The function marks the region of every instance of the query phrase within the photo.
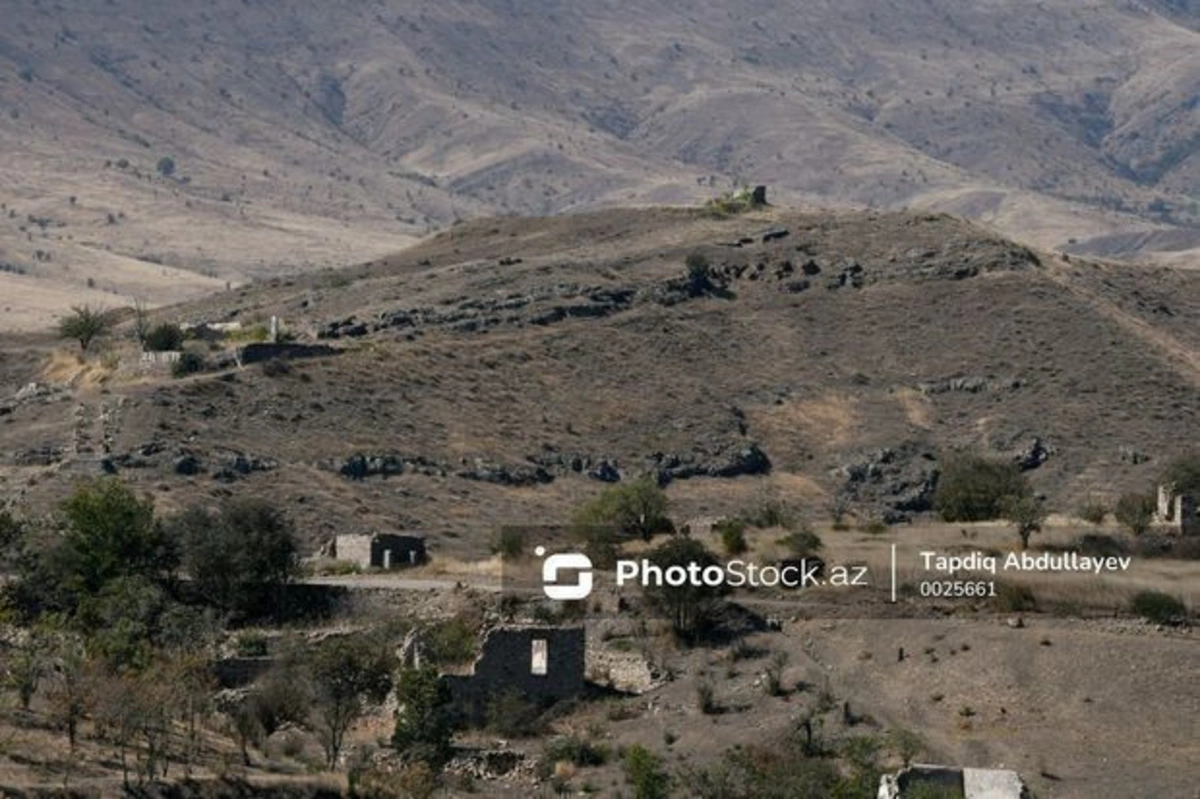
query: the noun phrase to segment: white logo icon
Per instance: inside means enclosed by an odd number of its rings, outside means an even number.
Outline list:
[[[582,553],[560,553],[551,555],[544,560],[542,571],[543,591],[547,597],[557,600],[579,600],[589,596],[593,588],[593,565],[589,557]],[[559,583],[558,578],[561,571],[572,571],[576,573],[575,583]],[[546,549],[540,546],[535,549],[535,554],[539,557],[545,556]]]

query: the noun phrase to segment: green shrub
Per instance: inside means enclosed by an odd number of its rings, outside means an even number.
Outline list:
[[[492,546],[493,553],[497,554],[504,560],[517,560],[524,554],[525,546],[525,532],[519,528],[507,527],[501,530]]]
[[[1097,526],[1103,524],[1108,512],[1107,507],[1101,502],[1094,500],[1089,500],[1080,505],[1076,512],[1076,516],[1087,523]]]
[[[1200,494],[1200,452],[1189,452],[1178,457],[1170,463],[1163,474],[1160,482],[1172,485],[1179,494],[1194,495]]]
[[[469,662],[475,658],[478,646],[478,633],[479,621],[468,614],[461,614],[452,618],[437,622],[427,630],[423,640],[425,648],[424,653],[431,663],[438,665],[457,665]]]
[[[179,350],[182,346],[184,339],[184,332],[178,325],[170,323],[163,323],[153,327],[145,334],[143,342],[146,350],[155,352]]]
[[[184,352],[179,359],[172,363],[171,370],[172,377],[180,378],[203,371],[205,364],[204,358],[200,354],[189,352]]]
[[[1114,510],[1114,516],[1117,521],[1136,535],[1140,535],[1146,532],[1149,528],[1156,510],[1156,499],[1153,495],[1137,493],[1126,493],[1119,498]]]
[[[1159,591],[1147,590],[1139,592],[1132,598],[1130,606],[1133,613],[1159,624],[1176,624],[1186,619],[1187,613],[1185,605],[1177,598]]]
[[[875,535],[879,535],[888,532],[888,525],[882,519],[876,518],[872,518],[862,526],[862,531],[868,534]]]
[[[723,519],[714,525],[714,530],[720,537],[723,549],[727,555],[734,556],[742,554],[748,549],[745,534],[745,523],[739,520],[729,519]]]
[[[595,767],[604,765],[610,758],[610,751],[605,747],[576,736],[566,736],[553,739],[545,745],[537,770],[544,780],[553,774],[555,765],[562,762],[567,762],[579,767]]]
[[[673,531],[673,526],[667,514],[668,502],[665,492],[651,477],[644,477],[633,481],[608,487],[598,496],[579,509],[575,514],[574,523],[577,528],[613,527],[622,537],[649,540],[655,534]]]
[[[788,505],[777,499],[766,499],[755,507],[743,512],[740,518],[748,525],[752,527],[762,529],[774,527],[789,527],[793,524],[794,513]]]
[[[933,500],[934,508],[946,522],[974,522],[1002,518],[1010,498],[1031,496],[1032,492],[1025,477],[1014,462],[973,455],[958,455],[947,460],[942,468]]]
[[[635,799],[668,799],[670,792],[671,780],[664,768],[661,758],[640,744],[635,744],[626,750],[623,759],[622,766],[626,776],[633,787]]]
[[[824,546],[821,538],[806,525],[802,526],[780,539],[778,543],[787,548],[789,556],[796,558],[800,558],[815,554]]]
[[[239,636],[236,643],[236,649],[238,657],[244,657],[251,658],[267,656],[269,648],[267,637],[261,633],[253,632],[246,632]]]

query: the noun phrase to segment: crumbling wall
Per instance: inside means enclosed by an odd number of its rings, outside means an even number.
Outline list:
[[[339,535],[335,537],[334,552],[334,557],[338,560],[356,563],[362,568],[369,568],[372,564],[372,537],[365,535]]]
[[[475,723],[486,721],[489,700],[510,692],[531,703],[545,705],[581,694],[585,684],[586,639],[583,627],[522,627],[494,627],[484,638],[481,653],[470,675],[448,675],[447,679],[454,704],[463,715]]]

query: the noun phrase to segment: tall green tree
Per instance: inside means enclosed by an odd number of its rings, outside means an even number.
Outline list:
[[[152,500],[140,498],[118,478],[111,477],[81,483],[61,506],[52,529],[44,532],[45,538],[20,561],[21,593],[40,608],[73,613],[94,601],[109,583],[123,577],[141,577],[153,580],[161,579],[174,568],[175,556],[160,525],[155,520]]]
[[[227,612],[253,615],[280,609],[281,589],[299,573],[298,545],[292,525],[283,513],[269,501],[258,499],[240,499],[226,504],[215,513],[200,507],[190,508],[172,521],[169,526],[181,553],[183,566],[200,595],[209,603]]]

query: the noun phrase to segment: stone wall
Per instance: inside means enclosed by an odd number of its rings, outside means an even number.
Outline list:
[[[470,675],[448,675],[447,679],[454,703],[463,715],[475,723],[485,722],[489,700],[510,692],[531,703],[547,706],[557,701],[579,695],[585,687],[586,637],[583,627],[521,627],[494,627],[484,638],[481,653]]]

